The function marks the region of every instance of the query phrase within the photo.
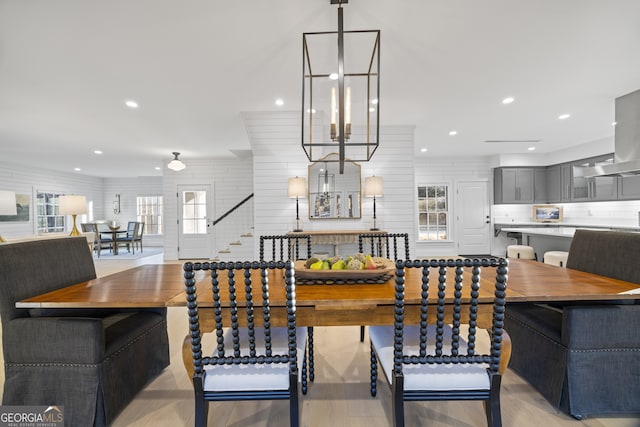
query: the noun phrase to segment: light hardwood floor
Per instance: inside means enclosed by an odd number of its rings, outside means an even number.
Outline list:
[[[308,394],[300,397],[301,409],[301,427],[388,427],[391,419],[390,392],[384,379],[379,380],[377,398],[372,398],[369,393],[369,342],[359,343],[359,326],[345,327],[315,328],[316,369],[315,383],[311,383]],[[187,324],[186,308],[170,308],[168,312],[171,361],[171,365],[142,391],[115,421],[112,427],[173,427],[193,425],[193,391],[182,364],[181,347]],[[501,404],[504,427],[548,427],[569,426],[608,427],[640,427],[640,418],[590,418],[579,421],[557,411],[534,389],[509,369],[503,379]],[[210,404],[209,427],[280,427],[288,425],[288,405],[286,401],[263,401],[259,402],[230,402]],[[405,404],[406,422],[407,427],[426,425],[437,427],[482,427],[486,425],[481,402],[411,402]],[[96,260],[96,272],[101,276],[146,263],[162,263],[162,254],[136,260]]]

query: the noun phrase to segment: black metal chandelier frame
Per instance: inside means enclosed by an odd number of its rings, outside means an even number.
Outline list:
[[[378,147],[379,143],[379,131],[380,103],[379,99],[380,87],[380,30],[344,30],[342,4],[346,4],[349,0],[330,0],[330,4],[338,4],[338,31],[312,32],[303,33],[303,70],[302,93],[302,147],[311,163],[317,161],[327,154],[323,147],[337,148],[338,154],[336,161],[340,163],[339,172],[344,173],[344,160],[359,161],[369,161]],[[314,74],[312,70],[307,37],[317,35],[331,35],[337,33],[338,61],[338,129],[332,142],[314,141],[313,134],[313,78],[329,78],[329,73]],[[375,129],[371,132],[371,115],[367,113],[365,137],[363,142],[349,141],[350,130],[345,122],[345,77],[367,77],[367,100],[371,99],[371,79],[376,78],[375,86],[377,105],[375,109]],[[373,49],[367,72],[345,73],[344,60],[344,34],[371,33],[375,34]],[[363,147],[360,152],[348,156],[347,149],[351,147]],[[309,86],[308,95],[305,93],[307,81]],[[361,159],[360,153],[364,153]]]

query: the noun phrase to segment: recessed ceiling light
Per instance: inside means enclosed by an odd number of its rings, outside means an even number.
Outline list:
[[[125,100],[125,105],[130,108],[135,109],[139,107],[139,105],[136,101],[132,100],[127,100],[126,102]]]
[[[102,154],[104,153],[100,150],[94,150],[94,153],[98,155]]]
[[[617,124],[616,120],[615,122],[614,120],[611,124],[612,126],[616,126]]]
[[[504,104],[509,104],[513,102],[514,102],[514,98],[512,97],[507,97],[502,100],[503,105]]]
[[[562,114],[558,116],[558,119],[562,120],[567,119],[570,117],[570,114]]]
[[[279,98],[275,100],[275,104],[278,106],[283,106],[284,104],[284,103],[283,99]]]
[[[371,107],[369,108],[369,112],[375,112],[375,108]]]
[[[329,79],[332,80],[337,80],[339,77],[337,73],[332,73],[329,75]]]
[[[161,167],[157,166],[156,165],[155,170],[161,170]]]
[[[370,102],[375,105],[378,104],[378,99],[374,99]]]
[[[536,147],[531,146],[533,147],[528,147],[528,151],[532,151],[536,149]]]
[[[453,136],[457,135],[457,131],[455,130],[453,130],[449,132],[450,137],[451,136]]]
[[[423,153],[428,151],[428,149],[426,148],[421,148],[421,150],[419,151],[423,152]]]
[[[81,171],[81,168],[76,167],[75,169],[74,167],[74,171]]]

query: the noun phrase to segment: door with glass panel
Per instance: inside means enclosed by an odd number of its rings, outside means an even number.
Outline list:
[[[487,181],[481,180],[476,181],[458,181],[456,191],[456,239],[459,255],[486,255],[490,254],[491,238],[490,210],[488,192],[488,185]]]
[[[213,197],[210,185],[207,184],[203,185],[178,185],[178,237],[179,245],[178,249],[179,259],[208,259],[213,258],[214,248],[214,241],[213,228],[211,225],[213,218]]]

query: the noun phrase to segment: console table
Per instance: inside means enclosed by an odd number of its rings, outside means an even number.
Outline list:
[[[358,236],[361,234],[387,234],[387,231],[378,230],[374,231],[370,230],[314,230],[312,231],[292,232],[288,232],[287,235],[311,235],[311,243],[315,245],[329,244],[334,246],[334,255],[339,256],[338,246],[342,244],[358,244]]]

